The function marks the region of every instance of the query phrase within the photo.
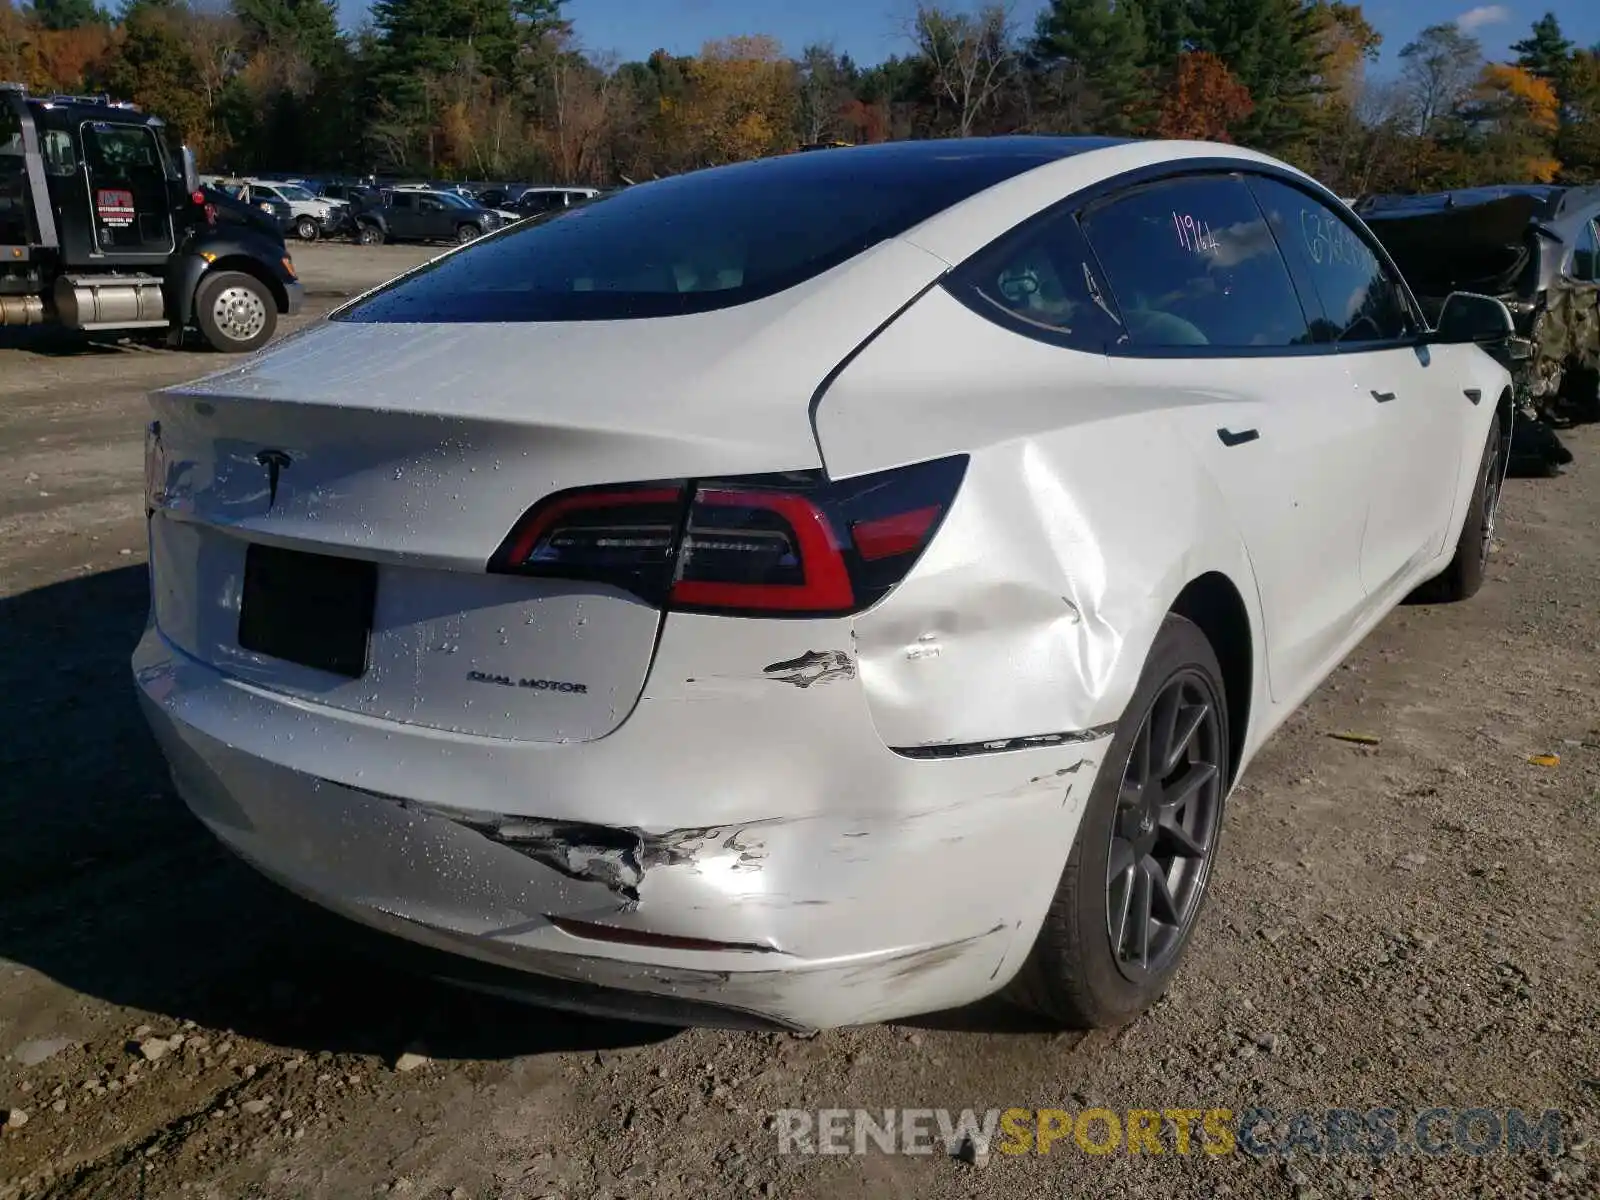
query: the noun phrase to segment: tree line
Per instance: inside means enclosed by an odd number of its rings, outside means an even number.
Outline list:
[[[1016,29],[1005,7],[918,5],[907,27],[909,52],[869,66],[822,44],[791,58],[773,37],[736,36],[706,44],[698,55],[651,54],[645,61],[616,62],[581,48],[558,0],[374,0],[367,25],[352,34],[339,30],[334,0],[130,0],[113,16],[89,0],[0,0],[0,76],[46,92],[111,93],[164,116],[213,170],[420,174],[435,178],[520,179],[599,184],[645,179],[822,143],[1024,132],[1193,137],[1239,142],[1288,159],[1347,194],[1456,187],[1488,182],[1585,182],[1600,179],[1600,47],[1575,47],[1548,13],[1512,48],[1512,61],[1489,62],[1476,38],[1455,24],[1432,25],[1400,49],[1395,79],[1371,78],[1382,39],[1357,5],[1339,0],[1052,0],[1032,28]]]

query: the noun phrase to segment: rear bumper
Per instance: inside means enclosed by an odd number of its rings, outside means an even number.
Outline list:
[[[1109,738],[948,759],[909,759],[881,745],[855,678],[800,688],[764,677],[687,671],[669,625],[651,680],[633,715],[609,737],[564,746],[453,734],[291,700],[228,677],[179,653],[151,628],[133,658],[143,705],[184,800],[221,840],[269,876],[337,914],[463,960],[458,981],[566,1008],[679,1022],[814,1028],[875,1021],[967,1003],[1001,987],[1022,963],[1053,892]],[[552,923],[552,916],[694,943],[692,948],[578,937]],[[550,825],[547,838],[515,846],[495,836],[495,820],[510,816]],[[744,649],[735,635],[721,643],[732,658]]]

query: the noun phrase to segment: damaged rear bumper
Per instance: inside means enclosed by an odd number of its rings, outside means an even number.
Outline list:
[[[806,687],[766,677],[707,676],[653,687],[618,733],[573,746],[475,737],[374,719],[268,693],[185,657],[150,629],[134,658],[142,702],[185,802],[226,845],[278,882],[340,915],[454,957],[461,967],[433,972],[476,987],[581,1011],[675,1022],[807,1029],[870,1022],[969,1003],[1003,986],[1021,965],[1049,903],[1110,736],[1087,735],[933,759],[901,755],[881,744],[853,669]]]

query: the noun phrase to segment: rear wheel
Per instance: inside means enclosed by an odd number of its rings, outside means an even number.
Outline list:
[[[1225,691],[1216,654],[1198,626],[1171,614],[1164,620],[1132,700],[1117,727],[1049,910],[1028,959],[1007,992],[1014,1000],[1058,1022],[1080,1028],[1123,1024],[1161,997],[1187,946],[1206,893],[1221,826],[1230,767]]]
[[[319,227],[316,221],[308,216],[302,216],[297,221],[295,226],[297,235],[300,239],[307,241],[314,241],[319,233]]]
[[[1454,555],[1446,571],[1417,590],[1416,598],[1424,602],[1453,602],[1470,598],[1481,588],[1493,540],[1504,469],[1501,417],[1497,414],[1491,424],[1472,495]]]
[[[210,345],[220,351],[232,353],[253,351],[266,343],[275,331],[277,316],[276,302],[267,286],[257,278],[241,272],[221,271],[204,277],[197,289],[195,303],[196,321]]]
[[[457,230],[457,239],[459,243],[465,244],[481,236],[482,231],[478,225],[467,223],[459,226]]]

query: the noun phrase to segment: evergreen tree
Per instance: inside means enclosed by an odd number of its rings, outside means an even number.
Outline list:
[[[1534,23],[1530,37],[1511,45],[1510,49],[1517,54],[1516,65],[1536,76],[1553,81],[1560,79],[1573,54],[1574,44],[1563,35],[1555,13],[1548,12]]]
[[[1047,74],[1047,104],[1072,132],[1130,133],[1142,124],[1151,106],[1154,91],[1142,67],[1147,51],[1144,20],[1140,0],[1053,0],[1039,16],[1030,49],[1032,61]]]
[[[107,23],[107,15],[95,5],[94,0],[34,0],[32,7],[34,19],[43,29],[60,31],[78,28],[86,25]]]
[[[336,0],[234,0],[233,11],[245,31],[251,49],[269,45],[278,49],[300,53],[312,66],[320,68],[334,56],[340,43]]]
[[[1214,53],[1248,91],[1255,108],[1239,128],[1240,142],[1280,154],[1288,153],[1304,138],[1319,93],[1317,48],[1318,18],[1313,8],[1299,0],[1194,0],[1189,9],[1191,49]]]

